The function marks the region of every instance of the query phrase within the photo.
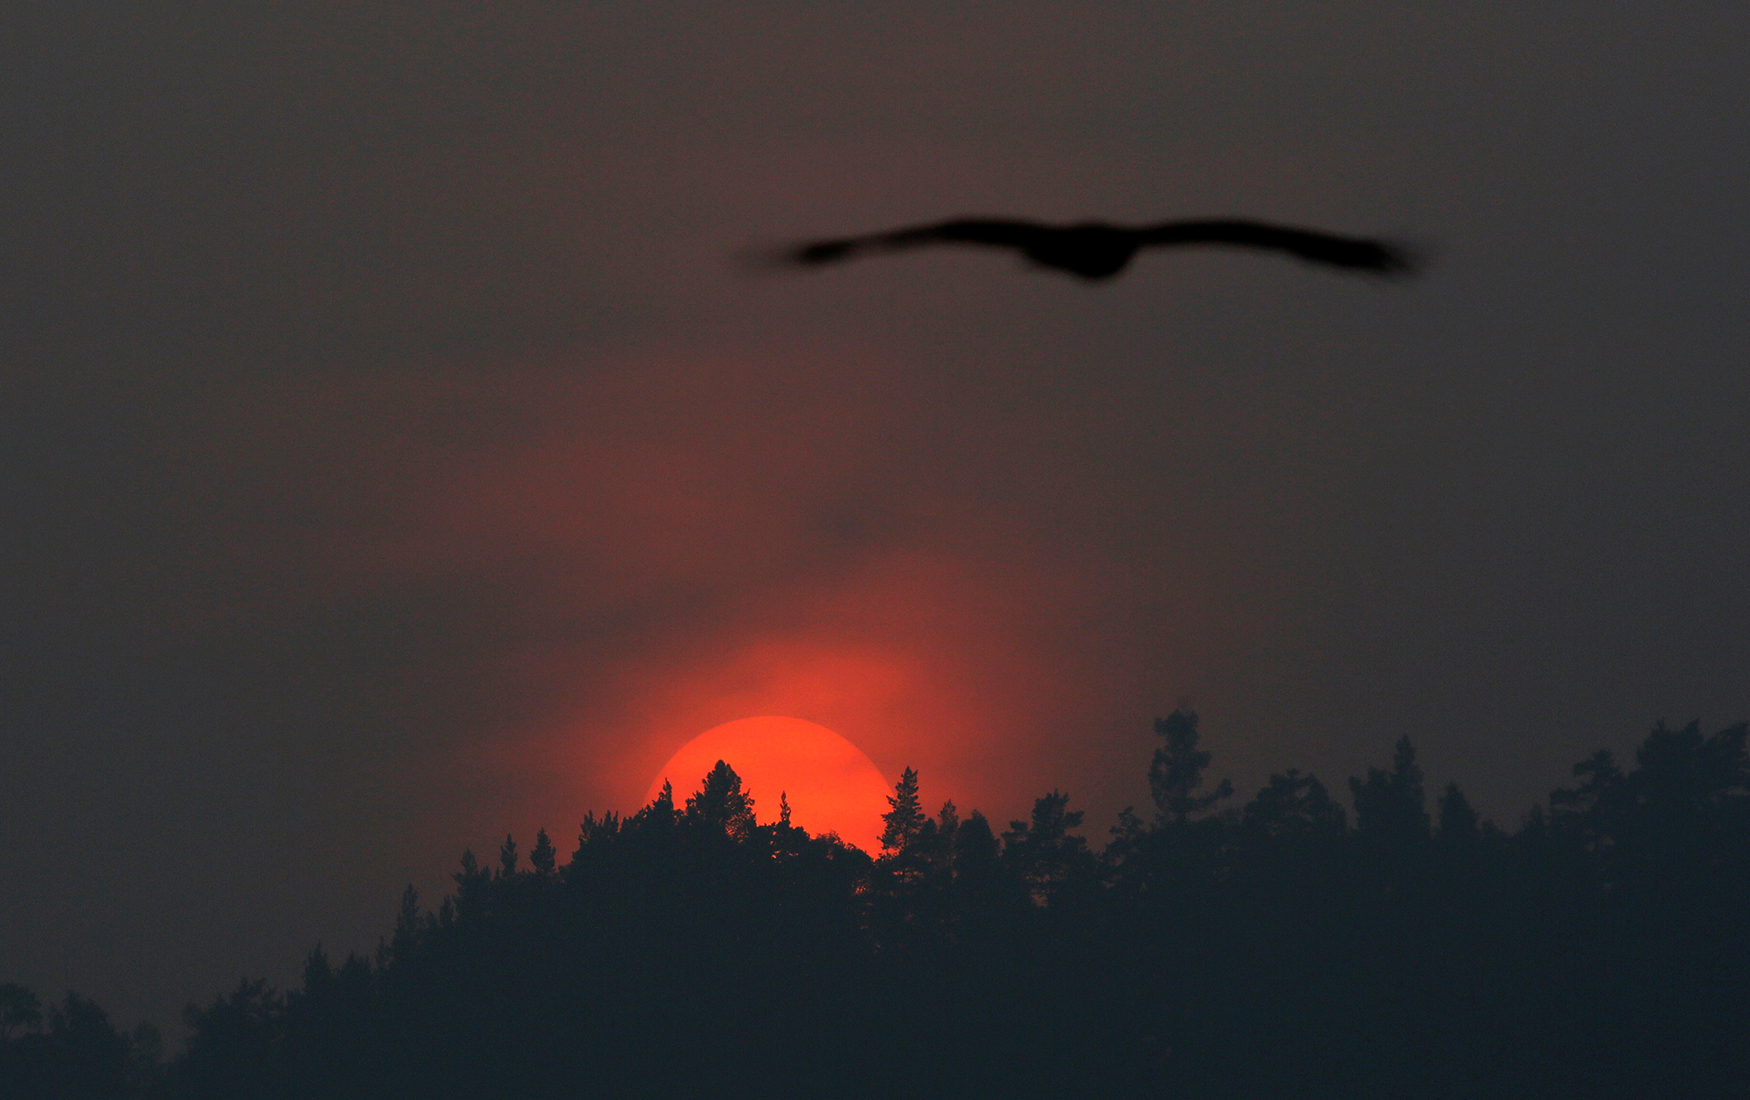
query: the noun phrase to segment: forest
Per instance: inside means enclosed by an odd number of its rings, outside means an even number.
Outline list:
[[[1410,741],[1399,740],[1391,763],[1347,782],[1347,806],[1313,775],[1288,769],[1242,804],[1227,781],[1214,782],[1191,710],[1157,720],[1148,812],[1126,811],[1098,850],[1079,833],[1083,815],[1054,790],[1004,830],[949,803],[929,813],[909,768],[895,787],[877,855],[778,821],[761,826],[734,770],[720,762],[683,801],[668,791],[633,815],[586,816],[568,862],[543,831],[524,853],[510,836],[487,863],[463,852],[450,894],[427,907],[410,887],[374,959],[310,951],[297,989],[251,980],[186,1011],[187,1041],[171,1054],[152,1027],[121,1032],[96,1003],[0,983],[0,1098],[827,1097],[1742,1097],[1750,1095],[1750,769],[1746,728],[1655,727],[1628,764],[1599,751],[1510,831],[1481,820],[1455,784],[1430,797]]]

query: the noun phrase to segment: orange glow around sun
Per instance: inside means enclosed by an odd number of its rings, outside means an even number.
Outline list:
[[[816,723],[790,717],[760,716],[729,722],[705,731],[681,748],[662,768],[648,790],[645,805],[658,795],[665,779],[673,784],[676,806],[681,806],[719,759],[728,763],[742,779],[742,789],[753,796],[756,821],[766,825],[778,819],[780,794],[786,795],[792,811],[792,823],[814,834],[834,832],[843,840],[873,853],[880,849],[881,815],[887,812],[891,786],[866,754],[844,737]]]

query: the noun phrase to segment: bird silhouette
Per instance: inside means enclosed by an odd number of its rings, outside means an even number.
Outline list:
[[[785,249],[775,258],[788,265],[819,266],[869,255],[943,244],[970,245],[1015,249],[1035,265],[1061,270],[1089,280],[1105,280],[1122,272],[1142,248],[1210,245],[1248,248],[1289,254],[1307,262],[1379,275],[1408,275],[1417,267],[1411,255],[1399,246],[1377,240],[1349,237],[1243,219],[1180,220],[1133,228],[1092,221],[1059,227],[1016,219],[966,217],[864,235],[808,242]]]

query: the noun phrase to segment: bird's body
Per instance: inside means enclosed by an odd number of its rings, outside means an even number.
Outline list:
[[[938,244],[975,245],[1015,249],[1036,265],[1061,270],[1093,281],[1120,274],[1142,248],[1211,245],[1251,248],[1285,253],[1313,263],[1376,274],[1404,274],[1414,269],[1407,252],[1387,243],[1241,219],[1175,221],[1133,228],[1092,221],[1060,227],[1013,219],[959,218],[873,234],[814,242],[786,251],[784,261],[813,267],[875,253],[891,252]]]

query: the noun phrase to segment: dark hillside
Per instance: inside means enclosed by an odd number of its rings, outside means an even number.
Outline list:
[[[47,1012],[28,990],[0,986],[0,1097],[525,1097],[888,1096],[1721,1097],[1750,1095],[1750,763],[1743,724],[1704,737],[1698,726],[1654,729],[1627,770],[1601,752],[1511,834],[1479,820],[1455,785],[1430,800],[1410,742],[1400,741],[1391,765],[1349,781],[1350,809],[1315,777],[1289,770],[1240,807],[1226,785],[1208,783],[1194,715],[1182,711],[1156,725],[1163,739],[1150,771],[1155,813],[1126,815],[1102,853],[1089,849],[1067,795],[1052,791],[1005,831],[950,804],[931,817],[917,804],[915,772],[901,778],[879,858],[780,823],[756,825],[736,774],[721,763],[681,807],[667,793],[631,817],[587,818],[567,864],[542,832],[525,858],[508,837],[491,868],[464,853],[454,892],[428,911],[410,891],[376,961],[310,955],[301,988],[283,994],[251,981],[189,1014],[192,1041],[168,1066],[158,1061],[150,1033],[120,1036],[97,1007],[74,997]]]

